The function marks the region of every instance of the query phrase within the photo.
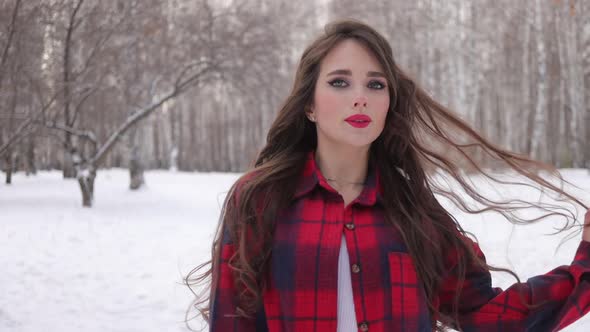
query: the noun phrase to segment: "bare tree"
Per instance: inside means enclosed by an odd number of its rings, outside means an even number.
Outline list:
[[[0,54],[8,55],[0,63],[1,86],[0,95],[0,160],[5,160],[8,153],[20,155],[14,169],[33,169],[36,160],[41,168],[58,168],[67,172],[63,155],[71,160],[71,174],[77,175],[87,206],[92,202],[93,174],[101,167],[129,167],[130,188],[139,188],[143,182],[143,170],[153,168],[210,171],[240,171],[246,168],[264,141],[264,136],[292,83],[294,70],[302,50],[328,20],[338,17],[354,17],[371,23],[390,40],[397,62],[438,100],[460,114],[494,142],[563,167],[581,167],[590,163],[590,82],[590,27],[587,3],[572,1],[536,1],[533,8],[526,3],[507,0],[474,3],[458,0],[439,2],[430,0],[404,1],[332,1],[322,4],[310,1],[238,0],[218,2],[204,0],[138,1],[59,0],[42,2],[12,1],[2,1],[0,15],[5,28],[0,33]],[[205,68],[209,68],[186,86],[181,82]],[[141,111],[149,108],[156,105],[148,114],[125,125]],[[179,80],[180,70],[195,63]],[[186,87],[171,95],[176,83]],[[16,24],[9,24],[17,7]]]
[[[14,41],[15,37],[15,33],[17,30],[17,22],[18,16],[21,6],[21,0],[15,0],[13,6],[9,20],[6,29],[7,31],[5,40],[2,38],[2,50],[0,56],[0,92],[2,89],[2,85],[9,57],[10,51],[13,46]],[[2,4],[6,6],[6,3]]]
[[[20,8],[20,0],[16,0],[13,7],[6,29],[6,38],[1,40],[3,42],[0,57],[0,91],[2,91],[2,86],[7,69],[9,62],[10,52],[15,41],[15,33],[17,30],[17,21]],[[0,108],[0,112],[6,112],[8,126],[2,130],[0,130],[0,145],[3,145],[3,142],[9,140],[8,134],[13,125],[16,108],[16,98],[15,87],[13,87],[13,94],[7,108]],[[5,181],[7,184],[11,184],[11,180],[14,163],[13,153],[11,149],[7,149],[3,156],[4,158],[6,176]],[[10,70],[10,74],[14,77],[14,70]]]

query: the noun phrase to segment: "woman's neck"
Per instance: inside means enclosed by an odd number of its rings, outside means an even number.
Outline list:
[[[341,147],[327,146],[318,144],[315,155],[316,162],[321,172],[332,186],[336,182],[337,190],[358,187],[364,183],[367,175],[369,155],[369,147],[355,147],[347,146]]]

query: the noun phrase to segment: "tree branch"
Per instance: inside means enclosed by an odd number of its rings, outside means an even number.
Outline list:
[[[8,58],[8,53],[12,45],[12,41],[16,30],[16,23],[18,14],[20,7],[21,0],[16,0],[15,6],[14,6],[11,18],[9,25],[9,31],[7,41],[1,56],[0,61],[0,90],[1,90],[4,73],[4,68]]]
[[[117,141],[124,135],[126,131],[138,122],[148,116],[166,102],[182,94],[191,86],[198,82],[206,72],[210,71],[214,68],[213,64],[204,68],[182,81],[180,80],[190,68],[194,68],[195,64],[189,64],[182,70],[171,91],[164,95],[163,97],[131,115],[127,119],[123,124],[112,133],[105,143],[101,146],[93,157],[89,159],[88,163],[92,164],[96,169],[100,165],[106,155],[114,146]]]
[[[34,124],[39,118],[44,117],[47,109],[53,104],[57,97],[60,92],[61,91],[57,91],[48,102],[44,106],[43,103],[40,110],[35,114],[24,120],[19,126],[6,141],[0,147],[0,157],[9,150],[11,146],[17,143],[28,134],[32,124]]]
[[[95,135],[92,131],[88,130],[82,130],[75,128],[70,127],[52,121],[48,121],[44,122],[37,121],[35,122],[41,124],[50,129],[55,129],[67,132],[71,134],[88,140],[96,146],[98,143]]]

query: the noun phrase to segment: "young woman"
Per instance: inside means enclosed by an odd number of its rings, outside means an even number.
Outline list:
[[[552,167],[501,149],[486,141],[459,118],[434,101],[395,64],[387,39],[362,22],[343,20],[328,25],[324,33],[304,51],[297,70],[293,90],[280,110],[254,166],[235,183],[224,202],[218,231],[212,249],[212,260],[194,269],[186,280],[188,284],[201,284],[211,278],[211,290],[196,300],[212,332],[245,331],[438,331],[448,327],[466,331],[556,331],[575,321],[590,309],[590,231],[586,228],[572,264],[516,284],[505,290],[491,286],[490,271],[510,271],[489,266],[478,246],[438,202],[434,194],[446,196],[471,213],[493,209],[514,222],[527,222],[511,212],[530,207],[573,219],[556,206],[516,201],[496,202],[481,195],[463,175],[464,168],[502,183],[482,168],[471,156],[477,154],[509,167],[536,183],[535,187],[561,194],[587,209],[583,203],[536,174],[538,170],[555,171]],[[437,183],[436,171],[442,171],[457,182],[469,197],[484,205],[481,210],[470,209],[458,195]],[[197,278],[188,278],[199,271]]]

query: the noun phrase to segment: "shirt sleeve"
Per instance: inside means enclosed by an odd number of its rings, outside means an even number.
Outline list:
[[[233,275],[228,263],[235,251],[234,244],[229,242],[226,234],[221,244],[221,254],[217,264],[219,275],[217,286],[211,291],[211,309],[209,327],[209,332],[256,332],[255,320],[242,318],[236,316],[237,299],[237,291]]]
[[[558,331],[573,323],[587,313],[590,309],[590,242],[582,241],[577,250],[573,261],[571,265],[560,266],[545,274],[533,277],[522,283],[516,283],[505,290],[497,287],[492,287],[490,273],[475,266],[468,266],[466,270],[466,277],[459,300],[459,322],[463,331]],[[451,308],[458,280],[452,268],[450,273],[444,278],[439,296],[440,311],[446,314],[451,314]],[[525,303],[533,305],[548,301],[537,309],[529,309],[521,303],[520,292]],[[476,243],[467,238],[472,243],[479,258],[485,261],[485,256]]]

